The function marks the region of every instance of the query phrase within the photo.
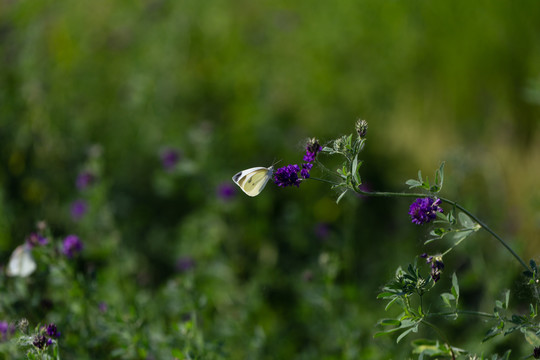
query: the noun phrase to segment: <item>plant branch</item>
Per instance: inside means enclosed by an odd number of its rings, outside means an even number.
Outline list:
[[[473,219],[483,228],[502,244],[518,261],[524,268],[526,270],[530,270],[528,266],[506,242],[488,226],[472,213],[456,202],[442,197],[438,197],[441,201],[449,204],[459,209]],[[360,189],[356,189],[355,191],[363,195],[370,196],[393,197],[424,197],[429,196],[428,194],[414,193],[405,193],[383,192],[367,192]]]

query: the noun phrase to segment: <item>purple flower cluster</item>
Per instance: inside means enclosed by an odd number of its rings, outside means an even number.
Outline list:
[[[35,336],[33,343],[34,346],[41,350],[46,348],[53,343],[53,339],[57,339],[60,337],[60,333],[54,323],[50,323],[47,327],[42,327],[39,334]]]
[[[9,336],[13,335],[15,331],[15,326],[12,324],[10,324],[6,321],[0,321],[0,342],[2,342],[8,340]]]
[[[418,198],[410,205],[409,214],[413,223],[420,225],[429,222],[437,218],[437,212],[443,212],[443,209],[438,205],[442,204],[440,199],[435,200],[431,198],[427,197],[425,198]]]
[[[288,165],[277,170],[274,175],[274,181],[278,186],[283,187],[291,186],[293,185],[299,187],[301,181],[298,177],[298,173],[300,169],[298,165],[294,164],[295,165]]]
[[[430,256],[429,257],[427,253],[425,253],[419,256],[426,259],[426,263],[431,264],[431,270],[430,275],[434,282],[436,282],[440,279],[440,275],[442,271],[444,268],[444,264],[441,256]]]
[[[303,159],[306,162],[301,165],[301,167],[295,164],[290,165],[280,168],[275,172],[274,181],[279,187],[295,186],[299,187],[302,180],[310,177],[310,171],[313,166],[312,162],[314,161],[317,155],[322,149],[317,140],[314,138],[309,140],[306,146],[306,153]],[[298,174],[300,171],[300,179]]]
[[[64,239],[63,244],[62,251],[68,258],[72,258],[73,257],[82,250],[83,246],[83,245],[78,236],[74,235],[69,235]]]
[[[37,233],[31,233],[26,240],[27,245],[31,248],[35,247],[36,246],[43,246],[48,244],[48,239]]]

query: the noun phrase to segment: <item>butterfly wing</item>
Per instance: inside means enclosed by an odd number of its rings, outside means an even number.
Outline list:
[[[258,167],[254,167],[240,172],[233,176],[233,181],[249,196],[253,197],[258,195],[264,188],[271,177],[273,172],[273,168]]]
[[[29,249],[24,244],[17,247],[12,254],[9,261],[6,272],[8,276],[15,276],[26,277],[33,273],[37,267]]]

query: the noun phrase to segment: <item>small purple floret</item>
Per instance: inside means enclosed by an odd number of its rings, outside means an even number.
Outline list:
[[[443,209],[438,205],[442,203],[440,199],[435,200],[431,198],[427,197],[425,198],[418,198],[410,205],[409,214],[413,223],[420,225],[429,222],[437,218],[437,212],[443,212]]]

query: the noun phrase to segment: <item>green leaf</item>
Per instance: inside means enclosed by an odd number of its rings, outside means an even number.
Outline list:
[[[172,349],[171,353],[174,358],[182,359],[186,358],[185,357],[182,351],[178,349]]]
[[[469,216],[462,212],[459,212],[458,214],[458,218],[463,227],[471,229],[471,228],[475,228],[479,225],[477,223],[472,220]]]
[[[508,309],[509,302],[510,290],[507,290],[505,294],[505,307],[503,308]]]
[[[447,293],[442,293],[440,296],[444,302],[446,306],[452,308],[454,307],[451,302],[456,300],[455,296],[453,294]]]
[[[453,242],[455,244],[452,246],[456,246],[464,240],[473,233],[475,232],[475,230],[467,229],[463,230],[457,230],[448,232],[443,235],[443,238]]]
[[[392,299],[385,307],[385,311],[386,311],[395,303],[400,301],[399,297],[396,297]]]
[[[457,277],[455,273],[455,271],[452,276],[452,286],[451,291],[454,296],[456,300],[456,306],[459,298],[459,286]]]
[[[378,324],[384,326],[398,326],[398,328],[401,324],[401,322],[400,320],[392,319],[383,319],[379,321]]]
[[[421,170],[419,170],[418,173],[418,179],[421,184],[423,183],[422,175],[421,174]]]
[[[377,299],[386,298],[396,295],[394,293],[390,292],[382,292],[377,295]]]
[[[535,347],[539,347],[540,345],[540,338],[533,332],[529,330],[523,329],[520,330],[523,332],[526,341],[531,345]]]
[[[536,271],[537,269],[537,265],[536,263],[532,258],[529,263],[530,263],[530,266],[533,271]]]
[[[440,166],[439,169],[436,170],[435,177],[435,181],[439,188],[440,189],[442,189],[443,184],[444,180],[444,168],[445,162],[443,161]]]
[[[354,158],[352,165],[352,174],[356,185],[361,185],[361,181],[358,173],[359,173],[358,169],[359,171],[358,153]]]
[[[339,196],[336,201],[336,204],[339,204],[340,201],[345,195],[348,191],[348,189],[345,189]]]
[[[413,179],[410,179],[406,181],[406,184],[409,185],[409,188],[413,188],[422,186],[422,183],[418,181]]]
[[[501,333],[501,329],[498,328],[500,327],[493,327],[487,332],[482,340],[482,342],[485,342],[490,339],[500,334]]]
[[[415,332],[415,334],[418,330],[418,326],[417,322],[414,326],[405,331],[401,334],[399,336],[396,340],[396,343],[398,343],[407,335],[411,332]]]

